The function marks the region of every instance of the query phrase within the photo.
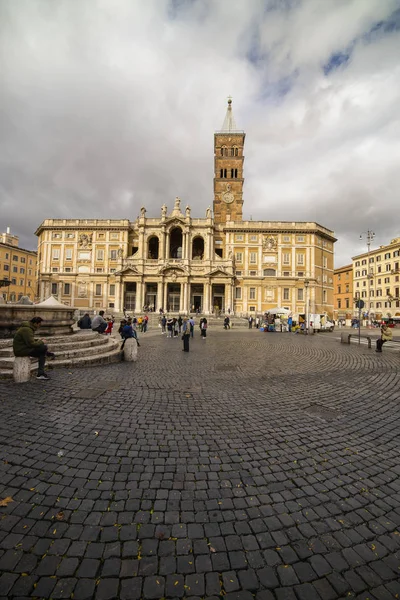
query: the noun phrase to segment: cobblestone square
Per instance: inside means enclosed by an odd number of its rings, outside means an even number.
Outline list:
[[[141,338],[139,362],[114,364],[96,368],[51,371],[52,381],[0,382],[0,499],[13,498],[0,509],[0,598],[72,598],[76,600],[149,599],[301,600],[349,598],[385,600],[400,597],[400,401],[399,350],[377,354],[366,347],[340,344],[335,334],[304,337],[291,334],[265,334],[252,330],[210,331],[205,341],[201,339],[197,328],[188,353],[182,352],[182,342],[152,332]]]

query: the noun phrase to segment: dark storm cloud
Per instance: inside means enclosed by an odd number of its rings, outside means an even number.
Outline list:
[[[232,94],[237,125],[246,130],[245,195],[244,214],[255,219],[316,220],[337,233],[337,265],[349,262],[351,255],[360,252],[359,232],[374,228],[379,245],[400,234],[397,216],[400,148],[399,144],[400,122],[398,2],[377,0],[280,2],[211,0],[184,1],[138,0],[0,0],[1,104],[0,196],[1,228],[10,225],[24,246],[35,247],[34,230],[44,218],[136,218],[141,205],[145,205],[149,216],[157,216],[164,201],[171,207],[176,194],[193,207],[193,216],[201,216],[213,198],[213,131],[222,125],[227,95]]]

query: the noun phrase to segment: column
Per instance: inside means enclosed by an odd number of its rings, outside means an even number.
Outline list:
[[[230,281],[229,284],[225,284],[225,293],[226,297],[225,306],[225,312],[227,312],[227,309],[230,308],[232,312],[232,286]]]
[[[161,234],[161,237],[159,251],[159,257],[161,260],[165,260],[165,255],[166,257],[165,251],[166,237],[165,230],[163,230]]]
[[[119,277],[115,282],[115,310],[122,313],[123,308],[123,304],[122,306],[123,301],[121,298],[121,292],[123,287],[123,283],[121,281]]]
[[[135,308],[135,312],[140,313],[142,312],[143,302],[143,285],[142,281],[137,281],[136,284],[136,293]]]
[[[163,302],[164,300],[163,310],[167,313],[169,309],[168,304],[168,287],[167,289],[168,284],[166,280],[163,285],[163,291],[164,289],[163,296]]]
[[[179,305],[179,311],[180,313],[183,312],[184,308],[183,309],[184,301],[184,285],[183,283],[179,283],[180,289],[180,293],[179,300],[180,298]]]
[[[166,242],[165,246],[166,250],[164,259],[167,260],[169,259],[170,249],[170,240],[169,233],[166,233]]]
[[[157,311],[161,308],[165,309],[163,295],[163,283],[164,282],[161,281],[157,282],[157,306],[155,306],[155,310]]]
[[[204,282],[203,293],[203,301],[204,305],[203,307],[203,311],[206,315],[210,313],[210,306],[209,302],[210,294],[210,283],[208,282]]]

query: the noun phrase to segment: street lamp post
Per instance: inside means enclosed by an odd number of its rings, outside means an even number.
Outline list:
[[[375,236],[375,233],[369,230],[366,232],[362,232],[360,235],[360,240],[362,240],[365,235],[367,246],[367,302],[366,309],[367,307],[368,323],[368,327],[372,326],[371,325],[370,312],[370,282],[372,275],[371,276],[370,259],[370,246]]]
[[[308,335],[308,330],[309,326],[308,321],[308,293],[309,283],[310,283],[308,279],[305,279],[304,281],[305,293],[305,319],[306,323],[305,328],[305,334]]]

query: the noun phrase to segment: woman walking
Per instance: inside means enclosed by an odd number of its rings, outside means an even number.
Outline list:
[[[205,317],[202,319],[201,328],[201,336],[204,341],[206,339],[207,331],[207,320]]]
[[[190,330],[190,326],[187,318],[183,318],[182,329],[183,350],[183,351],[188,352],[189,352],[189,348]]]

